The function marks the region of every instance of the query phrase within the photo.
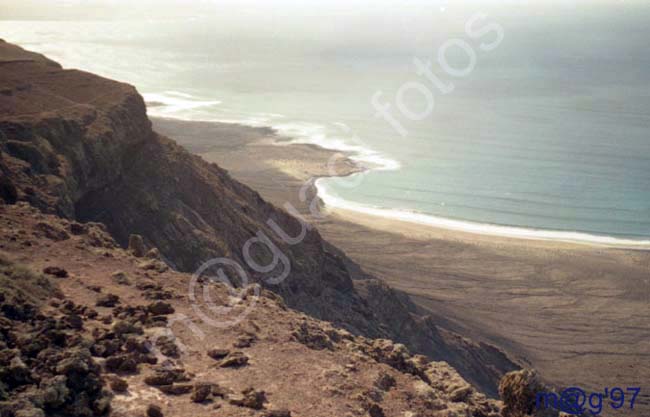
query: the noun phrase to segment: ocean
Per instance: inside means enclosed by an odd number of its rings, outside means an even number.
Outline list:
[[[345,151],[369,170],[352,178],[320,178],[316,185],[326,205],[441,227],[508,236],[628,245],[650,245],[650,56],[648,51],[650,7],[642,2],[509,2],[509,7],[476,3],[470,8],[439,1],[415,7],[333,8],[267,9],[235,8],[194,13],[131,15],[108,18],[21,21],[0,19],[0,38],[44,54],[70,68],[77,68],[134,84],[149,103],[149,115],[190,120],[225,122],[274,127],[286,140]],[[430,73],[423,73],[420,66],[430,60]]]

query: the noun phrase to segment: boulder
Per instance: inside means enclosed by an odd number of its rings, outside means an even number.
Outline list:
[[[163,413],[162,412],[161,407],[158,406],[153,404],[151,404],[147,406],[146,412],[146,416],[149,417],[163,417]]]
[[[176,311],[169,303],[162,301],[155,301],[147,306],[147,310],[154,315],[167,315],[172,314]]]
[[[214,348],[215,349],[210,349],[207,353],[207,355],[213,359],[218,360],[220,360],[226,357],[230,354],[230,350],[226,349],[222,349]]]
[[[241,395],[235,395],[230,397],[229,401],[231,404],[252,409],[259,410],[263,409],[264,405],[266,401],[266,396],[264,391],[255,390],[254,388],[248,388],[243,390]]]
[[[237,351],[231,353],[225,358],[220,362],[219,367],[242,367],[248,364],[249,357],[241,352]]]
[[[212,395],[212,384],[202,383],[198,383],[194,385],[191,397],[192,402],[201,403],[209,400]]]
[[[126,273],[122,271],[115,271],[111,276],[112,281],[119,285],[130,285],[131,283]]]
[[[40,222],[36,224],[35,228],[40,232],[47,238],[56,241],[61,241],[69,239],[70,235],[64,230],[56,226],[46,222]]]
[[[128,373],[136,373],[138,370],[137,366],[139,362],[135,356],[131,354],[117,354],[119,355],[112,356],[106,359],[105,364],[105,368],[109,371],[113,372]]]
[[[333,349],[333,344],[330,338],[318,325],[304,321],[303,321],[296,330],[292,333],[292,337],[297,341],[312,349],[316,350]]]
[[[135,257],[144,257],[146,253],[146,250],[143,237],[141,235],[133,234],[129,236],[128,251],[132,253]]]
[[[545,390],[536,372],[526,369],[521,370],[510,372],[503,376],[499,384],[499,394],[504,404],[502,411],[503,417],[521,417],[533,414],[536,404],[536,393]]]
[[[143,330],[141,325],[132,322],[127,320],[117,320],[113,322],[111,328],[116,336],[120,337],[126,334],[139,334],[137,335],[143,334]]]
[[[239,336],[233,344],[233,347],[238,348],[246,348],[251,346],[257,339],[254,335],[248,334],[244,335]]]
[[[168,357],[175,358],[179,358],[179,350],[173,338],[165,336],[160,336],[156,341],[156,346],[162,354]]]
[[[42,380],[39,385],[42,395],[43,405],[51,409],[60,407],[67,401],[70,395],[70,392],[67,386],[67,377],[63,375],[58,375],[54,377]]]
[[[384,391],[388,391],[389,390],[396,385],[396,381],[395,378],[388,374],[384,372],[381,372],[375,381],[374,385],[378,388]]]
[[[144,270],[149,271],[154,271],[159,273],[163,273],[169,270],[169,267],[162,261],[155,259],[150,259],[142,261],[138,265],[138,267]]]
[[[66,278],[69,276],[68,272],[64,269],[60,267],[54,266],[49,266],[45,268],[44,267],[43,272],[44,274],[51,275],[58,278]]]
[[[158,386],[157,387],[160,391],[168,395],[184,395],[190,393],[193,389],[193,385],[189,384],[181,384],[173,383],[175,384]]]
[[[114,376],[109,379],[109,385],[112,391],[116,393],[123,393],[127,391],[129,385],[127,381],[123,379],[116,376]]]
[[[97,299],[96,304],[96,306],[103,307],[113,307],[117,305],[120,301],[118,296],[113,294],[104,294],[106,295],[102,295]]]
[[[370,417],[385,417],[384,411],[383,411],[382,407],[375,403],[374,403],[369,406],[368,410],[367,410]]]
[[[160,367],[158,369],[154,370],[154,372],[145,377],[144,381],[147,385],[154,386],[161,386],[170,385],[176,382],[184,382],[190,379],[185,375],[185,371],[182,369],[167,369]]]

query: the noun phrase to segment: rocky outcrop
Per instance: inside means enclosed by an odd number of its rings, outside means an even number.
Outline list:
[[[99,365],[91,356],[89,345],[79,334],[83,315],[90,311],[84,309],[76,310],[74,304],[66,303],[45,315],[41,313],[41,307],[53,295],[62,297],[53,284],[46,278],[12,262],[0,254],[0,416],[71,416],[106,415],[109,410],[111,396],[104,388]]]
[[[556,387],[545,384],[535,370],[527,369],[522,369],[510,372],[503,376],[499,385],[499,395],[503,402],[501,413],[503,417],[557,417],[561,415],[586,416],[594,413],[587,413],[587,407],[580,403],[579,397],[571,398],[562,398],[562,393],[558,394]],[[566,401],[569,400],[563,406],[562,401]]]
[[[354,334],[375,338],[388,338],[405,343],[413,351],[451,363],[469,380],[494,396],[500,375],[516,367],[501,351],[443,334],[432,319],[419,315],[406,297],[350,266],[352,262],[321,238],[316,230],[307,228],[297,219],[266,202],[254,191],[231,178],[226,171],[191,154],[171,140],[152,131],[143,100],[133,87],[76,70],[62,70],[58,64],[9,44],[0,42],[0,183],[0,197],[8,204],[25,201],[45,212],[84,222],[101,222],[122,247],[128,247],[132,234],[142,238],[131,238],[131,249],[142,257],[146,248],[157,248],[159,255],[141,262],[143,270],[164,272],[167,267],[162,261],[180,271],[194,272],[204,261],[216,258],[228,258],[243,266],[251,281],[260,283],[283,297],[287,305],[345,328]],[[291,238],[302,236],[297,245]],[[110,246],[110,241],[96,244]]]
[[[294,416],[329,417],[407,416],[436,417],[443,415],[466,417],[498,417],[502,403],[486,398],[445,362],[433,362],[421,355],[412,354],[404,345],[388,340],[364,338],[286,307],[281,298],[267,290],[254,291],[242,302],[255,298],[256,309],[233,328],[221,329],[195,320],[192,327],[177,320],[192,309],[183,293],[192,276],[171,270],[159,274],[140,270],[136,256],[114,244],[110,249],[92,246],[86,235],[98,226],[87,226],[87,231],[58,242],[36,234],[39,221],[67,231],[74,227],[67,220],[38,213],[33,207],[20,203],[12,206],[0,205],[0,254],[0,388],[0,415],[8,417],[43,416],[100,416],[110,411],[114,417],[151,415],[208,417],[257,415],[281,417]],[[115,306],[95,306],[95,301],[106,292],[104,285],[112,285],[111,271],[117,270],[167,290],[173,296],[163,305],[149,302],[141,285],[116,285],[109,288],[124,302]],[[57,259],[70,276],[63,280],[30,272],[42,269],[49,259]],[[218,300],[228,295],[228,288],[214,283],[210,293]],[[30,260],[30,267],[15,264],[16,257]],[[247,288],[260,289],[255,283]]]

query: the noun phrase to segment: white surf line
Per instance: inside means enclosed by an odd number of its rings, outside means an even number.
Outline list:
[[[530,240],[552,241],[618,248],[650,250],[650,240],[625,239],[608,236],[595,235],[581,232],[574,232],[524,228],[519,227],[477,223],[468,221],[452,219],[404,210],[379,208],[360,204],[345,200],[329,192],[322,182],[326,177],[316,180],[315,185],[318,195],[327,207],[338,208],[385,219],[390,219],[447,230],[464,232],[481,235],[503,237]]]

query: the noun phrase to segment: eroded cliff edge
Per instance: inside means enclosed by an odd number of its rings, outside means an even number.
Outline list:
[[[0,195],[7,204],[25,200],[43,212],[84,222],[101,222],[121,245],[126,245],[131,234],[143,235],[148,246],[158,248],[166,262],[179,271],[193,272],[207,260],[223,257],[239,262],[253,280],[282,296],[289,306],[363,336],[396,340],[431,359],[448,361],[464,377],[490,395],[495,395],[500,375],[517,367],[499,349],[466,339],[438,327],[432,318],[420,315],[407,297],[355,268],[350,260],[320,237],[315,229],[304,230],[300,221],[263,200],[255,191],[231,178],[226,171],[191,154],[171,140],[153,132],[143,100],[133,87],[76,70],[64,70],[54,61],[0,41]],[[280,252],[288,262],[276,262],[273,270],[263,273],[248,268],[242,249],[255,235],[269,238],[267,243],[250,246],[252,258],[260,265],[271,265]],[[286,243],[272,223],[291,238],[305,234],[297,244]],[[285,272],[289,272],[278,286],[268,282]]]

